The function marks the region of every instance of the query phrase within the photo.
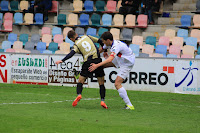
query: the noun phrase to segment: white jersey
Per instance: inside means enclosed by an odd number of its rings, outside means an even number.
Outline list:
[[[125,66],[128,67],[133,67],[135,60],[135,56],[131,49],[130,49],[126,43],[116,40],[114,40],[113,43],[110,48],[111,53],[111,55],[114,55],[115,59],[113,60],[113,64],[114,63],[116,67],[120,67],[120,68]],[[105,49],[109,48],[109,47],[104,44],[103,49]]]

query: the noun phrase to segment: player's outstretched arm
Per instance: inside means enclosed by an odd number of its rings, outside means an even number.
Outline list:
[[[60,62],[61,63],[70,58],[75,54],[75,51],[74,50],[70,50],[72,51],[68,54],[61,60],[56,61],[57,66]]]
[[[110,56],[105,60],[102,62],[97,64],[91,63],[91,66],[88,68],[90,72],[91,72],[98,68],[99,67],[111,62],[113,62],[111,61],[115,58],[114,57],[111,53],[111,56]]]

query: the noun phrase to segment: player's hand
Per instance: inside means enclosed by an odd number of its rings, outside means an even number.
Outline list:
[[[98,65],[93,63],[89,64],[92,65],[87,69],[91,72],[98,68]]]
[[[104,52],[103,55],[106,60],[108,57],[109,57],[107,52]]]
[[[64,61],[59,60],[58,61],[57,60],[55,64],[57,64],[57,65],[63,62]]]

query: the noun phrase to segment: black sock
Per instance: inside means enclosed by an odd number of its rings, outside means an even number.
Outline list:
[[[77,93],[78,95],[82,93],[83,88],[83,84],[82,83],[78,83],[77,86]]]
[[[100,91],[101,101],[104,101],[105,97],[106,89],[105,91],[105,86],[104,85],[100,85]]]

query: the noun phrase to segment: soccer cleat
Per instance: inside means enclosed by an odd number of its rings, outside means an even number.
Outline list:
[[[130,110],[134,110],[134,106],[125,105],[125,108],[124,109]]]
[[[108,109],[108,108],[104,101],[101,101],[101,106],[106,109]]]
[[[81,99],[83,97],[80,95],[78,95],[76,99],[73,101],[72,105],[74,108]]]

